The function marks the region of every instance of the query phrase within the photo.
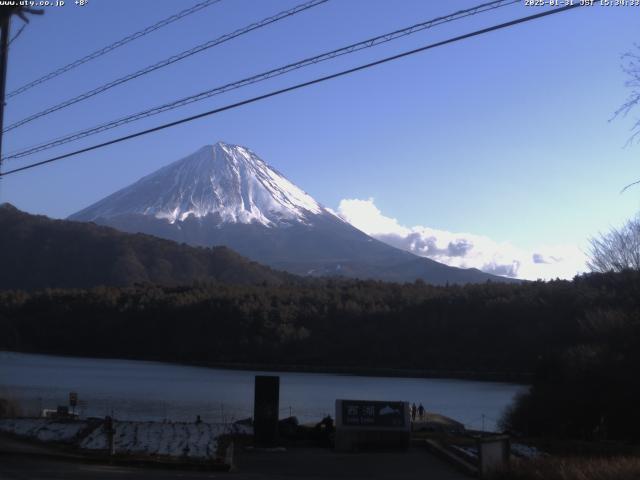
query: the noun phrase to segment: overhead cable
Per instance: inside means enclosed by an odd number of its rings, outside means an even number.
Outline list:
[[[24,118],[6,127],[3,131],[5,133],[40,118],[90,98],[134,79],[150,73],[196,54],[224,43],[230,40],[294,15],[327,2],[329,0],[311,0],[304,3],[229,33],[153,64],[142,69],[119,78],[64,101],[58,104]]]
[[[14,90],[6,95],[7,99],[11,98],[73,69],[142,37],[185,17],[221,1],[222,0],[205,0],[187,9],[183,10],[152,25],[144,29],[133,33],[119,40],[97,50],[83,57],[63,66],[28,83]]]
[[[36,145],[21,149],[8,154],[4,159],[13,159],[20,158],[30,155],[96,134],[136,121],[215,96],[230,91],[286,74],[292,71],[365,49],[374,47],[430,28],[484,12],[521,2],[518,0],[497,0],[422,22],[359,42],[292,63],[255,75],[176,100],[154,107],[105,123],[92,127]]]
[[[434,43],[375,61],[345,70],[264,94],[231,104],[134,133],[44,160],[13,169],[0,174],[2,177],[58,161],[67,158],[139,137],[162,130],[239,107],[330,80],[393,61],[435,48],[495,31],[563,12],[583,6],[583,4],[577,3],[568,6],[554,8],[535,14],[506,22]]]

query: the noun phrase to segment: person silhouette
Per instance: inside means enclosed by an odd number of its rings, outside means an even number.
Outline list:
[[[413,422],[415,422],[416,416],[416,406],[414,402],[411,407],[411,417]]]
[[[421,421],[422,421],[424,416],[425,410],[422,404],[420,404],[418,408],[418,414]]]

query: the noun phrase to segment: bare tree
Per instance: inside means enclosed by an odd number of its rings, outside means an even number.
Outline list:
[[[627,269],[640,270],[640,214],[634,218],[630,220],[621,228],[614,228],[609,232],[590,239],[590,244],[589,259],[587,262],[588,267],[595,272],[621,271]]]
[[[640,105],[640,44],[635,45],[636,50],[623,55],[621,68],[628,77],[624,85],[632,91],[622,105],[614,114],[613,118],[621,117],[626,117],[630,112]],[[637,118],[632,127],[632,133],[628,141],[627,145],[634,143],[634,141],[640,141],[640,118]],[[640,184],[640,179],[624,187],[622,191],[634,185]]]

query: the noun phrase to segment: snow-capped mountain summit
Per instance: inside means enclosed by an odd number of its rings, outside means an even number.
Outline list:
[[[177,221],[184,221],[189,217],[202,218],[210,215],[219,216],[221,223],[256,223],[269,227],[292,222],[309,223],[309,215],[329,213],[310,196],[245,147],[218,142],[213,145],[206,146],[186,157],[162,168],[71,217],[87,220],[108,219],[121,215],[132,214],[150,215],[159,219],[164,219],[173,224]]]
[[[457,269],[399,250],[372,238],[338,217],[245,147],[218,142],[164,167],[71,216],[71,220],[90,221],[134,233],[141,232],[197,246],[226,246],[251,259],[278,269],[301,275],[335,275],[396,281],[412,281],[419,279],[436,284],[499,281],[508,281],[473,269]]]

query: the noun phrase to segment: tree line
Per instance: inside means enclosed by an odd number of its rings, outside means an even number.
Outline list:
[[[13,290],[0,292],[0,349],[70,355],[159,360],[199,364],[236,364],[309,366],[319,370],[375,368],[438,372],[497,372],[505,374],[535,373],[531,394],[521,398],[505,419],[505,426],[513,430],[574,436],[624,435],[623,422],[640,426],[635,407],[640,400],[637,384],[640,362],[640,271],[581,275],[572,281],[530,282],[515,285],[490,283],[461,286],[436,287],[419,282],[401,285],[374,281],[318,280],[302,284],[242,285],[204,283],[181,287],[145,285],[83,289],[53,289],[31,292]]]

